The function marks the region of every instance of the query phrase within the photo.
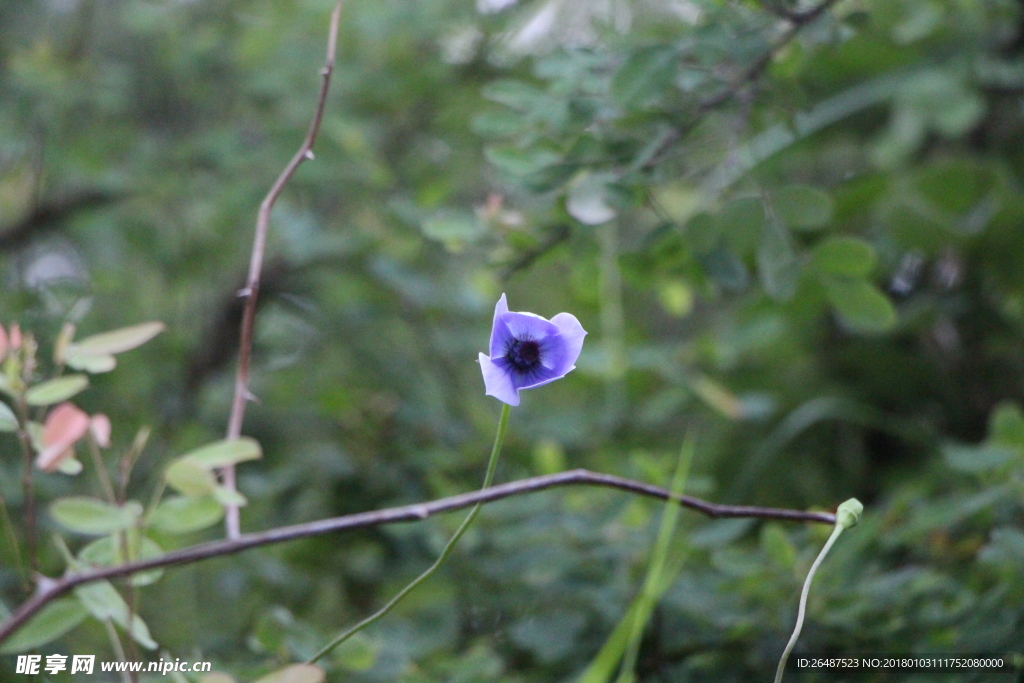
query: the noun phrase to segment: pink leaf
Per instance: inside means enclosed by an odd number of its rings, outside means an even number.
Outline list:
[[[70,402],[65,402],[52,410],[45,421],[42,440],[44,448],[38,455],[35,463],[38,468],[46,472],[54,471],[61,461],[73,454],[73,445],[86,434],[90,426],[89,416]]]

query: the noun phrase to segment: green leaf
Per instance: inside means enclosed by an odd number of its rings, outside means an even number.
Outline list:
[[[83,371],[92,374],[98,374],[108,372],[115,368],[117,362],[115,356],[106,354],[98,355],[80,355],[76,354],[66,357],[66,364],[73,369]]]
[[[63,459],[57,466],[56,471],[66,475],[73,476],[80,474],[83,471],[84,467],[78,459],[73,456]]]
[[[130,501],[122,508],[96,498],[84,497],[69,497],[56,500],[50,505],[50,513],[53,518],[71,531],[86,534],[106,534],[131,528],[141,514],[141,507],[136,501]]]
[[[149,521],[150,526],[156,530],[172,534],[186,534],[205,529],[217,523],[223,518],[224,508],[211,496],[175,496],[162,501],[157,507]]]
[[[60,637],[78,625],[88,616],[88,612],[79,601],[73,598],[64,598],[55,601],[46,606],[0,647],[0,654],[14,654],[36,649]]]
[[[421,230],[426,237],[441,242],[450,247],[456,247],[472,241],[486,233],[486,227],[479,218],[469,211],[443,211],[436,214],[422,223]]]
[[[255,683],[323,683],[326,676],[324,670],[317,666],[309,664],[293,664],[271,673],[258,679]]]
[[[1024,452],[1024,414],[1017,403],[1010,401],[1006,401],[999,404],[992,412],[989,420],[988,441],[991,445],[996,446],[1015,449],[1019,452]]]
[[[708,276],[714,280],[725,289],[731,291],[743,291],[749,284],[749,274],[741,259],[731,250],[722,245],[711,251],[700,255],[698,260]]]
[[[788,301],[795,295],[800,274],[800,266],[789,231],[783,223],[776,218],[772,217],[766,221],[757,253],[758,272],[762,286],[770,297],[778,301]]]
[[[876,257],[874,248],[864,240],[850,237],[831,237],[817,244],[812,251],[812,264],[820,271],[834,275],[854,277],[864,277],[870,274],[876,263]]]
[[[473,118],[471,126],[474,132],[482,137],[489,138],[498,138],[511,136],[522,130],[526,122],[524,117],[516,113],[506,110],[482,112]]]
[[[550,150],[534,147],[523,150],[515,147],[504,146],[500,147],[489,147],[485,149],[485,156],[490,162],[503,171],[514,176],[527,176],[536,173],[557,163],[561,160],[561,156]]]
[[[765,223],[765,215],[764,206],[759,198],[748,197],[734,200],[725,205],[718,217],[717,223],[728,244],[739,256],[744,257],[752,252],[760,242]]]
[[[873,284],[863,279],[834,278],[830,277],[825,280],[826,293],[830,302],[843,322],[853,330],[865,333],[880,333],[892,329],[897,321],[897,315],[894,307],[888,298]]]
[[[217,486],[213,493],[214,498],[222,505],[226,507],[232,506],[241,507],[247,505],[248,502],[244,495],[236,490],[232,490],[222,486]]]
[[[695,254],[704,254],[709,252],[717,246],[721,234],[717,220],[714,216],[705,212],[697,214],[688,220],[685,227],[684,234]]]
[[[984,444],[976,445],[949,443],[942,446],[942,454],[947,464],[954,469],[964,472],[973,473],[983,472],[1000,468],[1016,456],[1016,451],[1012,448]]]
[[[546,98],[546,94],[537,87],[523,81],[511,79],[501,79],[487,84],[480,91],[483,97],[521,112],[525,112],[534,108]]]
[[[167,327],[161,322],[148,322],[137,325],[90,336],[69,346],[66,353],[68,358],[79,356],[101,356],[121,353],[139,347],[163,331]]]
[[[125,559],[122,544],[122,534],[115,533],[91,542],[78,553],[78,559],[90,565],[98,567],[114,566],[125,563]],[[125,541],[130,561],[155,558],[162,555],[163,551],[157,543],[151,539],[136,533],[129,533]],[[163,574],[163,569],[156,569],[151,571],[138,573],[131,576],[132,585],[139,586],[149,585],[156,582]]]
[[[242,437],[234,440],[221,440],[190,451],[182,456],[206,468],[217,468],[257,459],[262,456],[262,451],[258,441],[249,437]]]
[[[833,205],[831,197],[823,191],[809,186],[790,186],[780,190],[772,195],[772,207],[777,216],[793,230],[815,230],[825,227],[831,219],[833,210]]]
[[[176,459],[167,469],[165,475],[167,482],[177,491],[188,496],[200,496],[212,494],[217,486],[216,478],[210,469],[187,457]]]
[[[678,56],[677,51],[672,47],[660,45],[639,49],[630,56],[612,78],[611,89],[612,98],[616,103],[625,108],[640,107],[660,98],[672,83]]]
[[[46,406],[62,402],[74,396],[87,387],[89,383],[88,376],[80,375],[68,375],[43,382],[28,389],[26,393],[26,400],[29,405],[36,406]]]
[[[151,637],[148,627],[138,614],[133,614],[130,630],[128,618],[130,611],[126,603],[110,582],[106,581],[100,581],[80,586],[74,589],[75,594],[91,615],[102,622],[110,620],[122,627],[125,631],[130,633],[134,640],[147,649],[154,650],[159,646]]]
[[[8,405],[4,402],[0,402],[0,432],[15,432],[18,428],[18,422],[16,416]]]

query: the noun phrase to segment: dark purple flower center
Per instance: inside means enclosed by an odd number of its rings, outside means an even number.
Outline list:
[[[530,340],[522,341],[516,340],[512,342],[506,355],[506,359],[519,371],[527,371],[533,368],[539,363],[540,357],[540,346],[537,341]]]

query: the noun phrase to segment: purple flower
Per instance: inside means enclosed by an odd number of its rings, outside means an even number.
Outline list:
[[[509,312],[504,293],[496,304],[490,341],[490,356],[480,353],[479,358],[487,394],[513,406],[520,404],[519,390],[536,387],[559,379],[575,368],[574,364],[580,353],[586,333],[575,316],[568,313],[560,313],[549,320],[535,314],[526,312]]]

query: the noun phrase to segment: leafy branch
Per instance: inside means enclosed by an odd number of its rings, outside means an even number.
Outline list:
[[[838,2],[838,0],[824,0],[810,9],[802,11],[786,11],[782,15],[786,25],[781,34],[752,64],[743,70],[718,92],[702,100],[698,105],[689,125],[670,130],[662,139],[659,146],[650,152],[643,167],[649,170],[664,161],[669,151],[682,137],[699,123],[703,116],[735,98],[748,87],[760,79],[774,58],[778,54],[796,38],[800,30],[817,19]]]

